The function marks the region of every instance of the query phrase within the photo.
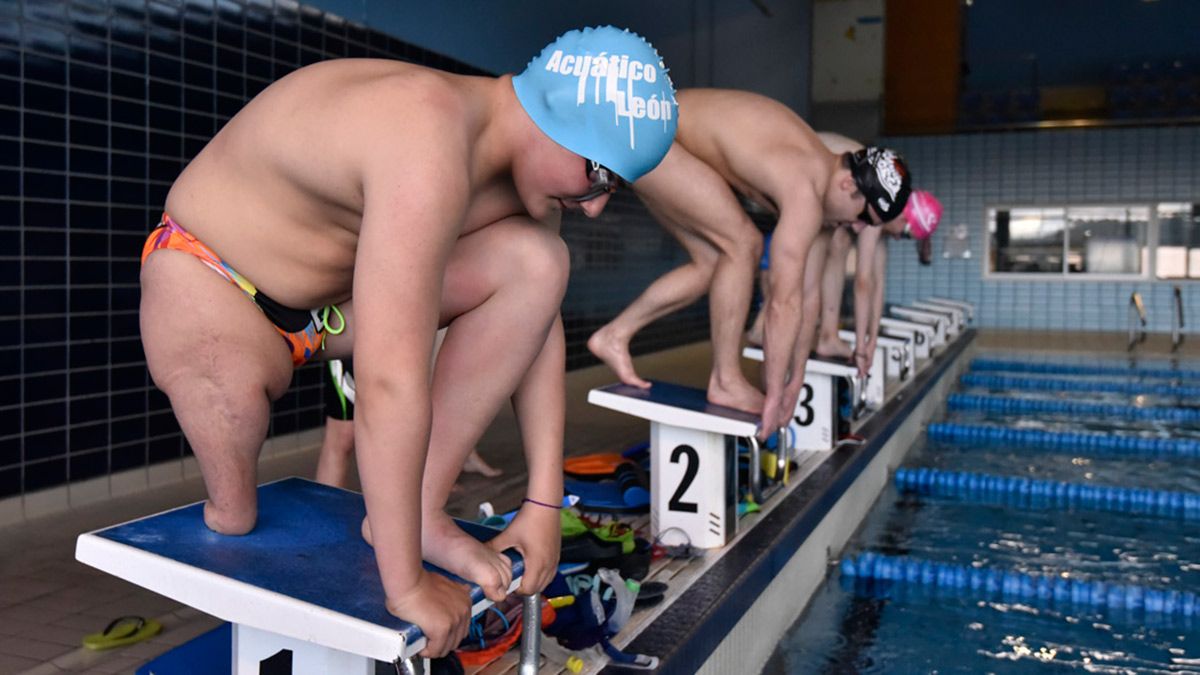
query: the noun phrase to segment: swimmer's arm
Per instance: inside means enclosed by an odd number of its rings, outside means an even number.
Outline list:
[[[803,361],[793,365],[793,355],[801,328],[801,316],[803,304],[803,283],[807,256],[821,225],[821,202],[812,183],[804,182],[791,192],[789,202],[781,205],[781,215],[770,244],[771,265],[767,273],[772,291],[764,311],[764,382],[766,390],[766,410],[782,401],[789,368],[803,365]],[[775,430],[762,429],[763,434],[773,434]]]
[[[874,259],[875,275],[876,280],[873,298],[871,334],[873,341],[877,341],[884,306],[886,273],[888,254],[888,246],[882,240],[876,248]]]
[[[398,171],[390,165],[369,169],[364,181],[365,204],[353,281],[355,307],[356,451],[376,558],[389,602],[414,591],[421,575],[421,485],[431,426],[430,361],[438,320],[444,268],[456,240],[468,196],[465,179],[456,180],[454,171],[438,165],[447,153],[428,148],[420,171]]]
[[[863,229],[858,236],[857,243],[854,295],[854,308],[856,340],[855,345],[856,363],[858,354],[873,355],[873,342],[876,335],[877,319],[873,317],[876,287],[880,282],[876,275],[875,253],[880,246],[881,228],[872,226]]]
[[[508,547],[515,547],[524,557],[525,569],[518,592],[528,594],[539,592],[551,582],[557,569],[561,539],[560,513],[555,507],[561,503],[563,495],[563,435],[565,416],[565,343],[561,317],[556,317],[538,355],[518,385],[512,400],[523,442],[529,475],[526,496],[531,501],[522,503],[519,511],[509,526],[491,542],[498,551]]]

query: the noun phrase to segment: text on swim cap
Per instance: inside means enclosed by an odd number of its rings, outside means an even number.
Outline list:
[[[893,201],[902,186],[902,177],[898,169],[895,155],[889,150],[872,149],[870,160],[881,186],[885,189]]]
[[[639,96],[634,93],[634,83],[640,81],[651,85],[659,80],[659,69],[655,64],[629,59],[628,55],[607,55],[604,51],[595,56],[588,54],[566,54],[561,50],[555,50],[545,64],[544,69],[549,72],[578,79],[576,106],[588,103],[588,84],[590,79],[593,85],[591,104],[611,103],[614,107],[614,122],[618,124],[622,118],[630,120],[630,149],[636,149],[636,140],[633,121],[641,119],[660,120],[664,121],[664,133],[670,128],[665,124],[673,118],[674,101],[669,80],[666,91],[661,91],[648,97]],[[604,92],[602,99],[600,92],[602,79]]]

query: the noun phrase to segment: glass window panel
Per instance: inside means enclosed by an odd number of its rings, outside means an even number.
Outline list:
[[[1065,208],[1013,208],[1013,209],[989,209],[989,233],[991,238],[992,272],[1063,274],[1063,239],[1065,227]]]
[[[1067,271],[1071,274],[1140,274],[1148,254],[1145,250],[1149,218],[1149,206],[1114,205],[1110,206],[1085,206],[1068,208],[1066,217],[1068,226]]]
[[[1162,203],[1157,206],[1157,213],[1159,221],[1159,241],[1156,253],[1156,276],[1161,279],[1200,278],[1200,204],[1184,203]]]

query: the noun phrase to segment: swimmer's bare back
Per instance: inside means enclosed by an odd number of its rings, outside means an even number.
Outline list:
[[[299,69],[269,86],[232,118],[186,168],[169,192],[165,208],[170,215],[270,297],[289,307],[312,308],[345,301],[349,297],[371,163],[381,161],[413,165],[412,176],[428,165],[430,130],[437,130],[438,152],[454,154],[469,174],[477,159],[470,153],[486,125],[488,100],[497,87],[512,87],[506,79],[459,76],[396,61],[344,58]],[[459,224],[460,235],[526,210],[511,186],[488,190],[473,184]],[[403,195],[403,186],[381,186]]]

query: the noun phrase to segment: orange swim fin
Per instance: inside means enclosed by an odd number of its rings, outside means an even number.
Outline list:
[[[618,453],[596,453],[587,455],[565,458],[564,463],[564,472],[569,476],[585,479],[598,479],[615,475],[618,466],[632,461]]]

